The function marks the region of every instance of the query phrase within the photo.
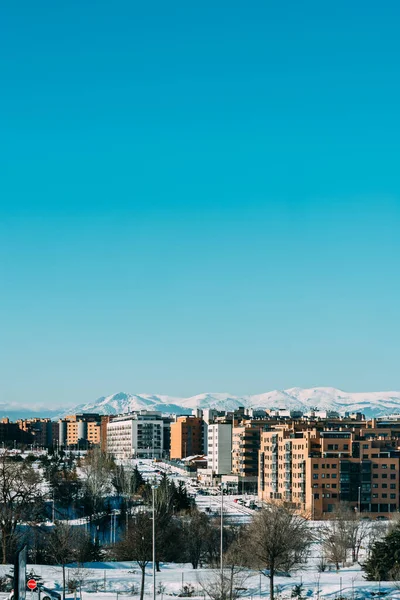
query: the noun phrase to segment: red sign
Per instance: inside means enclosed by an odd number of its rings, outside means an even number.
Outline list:
[[[37,582],[33,579],[29,579],[27,583],[27,587],[31,590],[35,590],[37,586]]]

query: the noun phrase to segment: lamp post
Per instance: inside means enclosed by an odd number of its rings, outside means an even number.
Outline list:
[[[156,552],[155,529],[155,491],[158,487],[158,485],[154,484],[151,486],[152,492],[152,547],[152,551],[153,573],[153,600],[156,600]]]
[[[358,508],[359,516],[361,513],[361,486],[359,486],[358,489]]]
[[[221,578],[222,580],[223,574],[223,495],[224,485],[221,480],[221,505],[220,526],[220,530],[221,528],[220,535],[220,562]]]

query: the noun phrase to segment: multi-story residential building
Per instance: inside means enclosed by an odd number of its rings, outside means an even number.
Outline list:
[[[33,418],[29,419],[21,419],[17,420],[18,427],[23,431],[29,433],[33,436],[33,444],[43,447],[50,447],[56,442],[54,434],[56,430],[54,426],[55,424],[48,418],[40,419],[42,418]]]
[[[262,432],[259,459],[259,497],[266,501],[277,499],[285,501],[309,513],[315,518],[320,518],[334,511],[339,502],[349,503],[354,509],[374,515],[385,514],[399,510],[399,489],[400,457],[398,432],[364,423],[365,427],[339,427],[335,429],[323,430],[315,428],[304,428],[304,425],[290,426],[277,426],[270,431]]]
[[[171,424],[170,428],[171,432],[171,443],[170,458],[180,460],[189,456],[200,455],[203,453],[203,422],[202,418],[194,416],[183,416],[177,418],[175,422]]]
[[[85,448],[100,445],[101,437],[101,419],[99,414],[91,413],[84,413],[82,414],[70,415],[59,421],[59,437],[60,445],[70,447]]]
[[[160,412],[142,410],[142,411],[124,416],[114,418],[107,425],[107,451],[118,459],[127,459],[140,457],[155,458],[161,458],[163,454],[163,441],[164,423]]]
[[[232,467],[232,423],[213,423],[208,426],[208,469],[217,475],[223,475],[231,473]]]
[[[34,437],[32,433],[28,431],[21,429],[17,423],[10,422],[8,418],[4,418],[0,420],[0,444],[2,444],[3,448],[10,447],[22,444],[32,444],[34,441]]]
[[[259,421],[249,421],[248,423],[238,426],[232,428],[232,473],[244,477],[257,477],[259,462],[258,455],[260,447],[260,432],[265,422]]]
[[[110,415],[103,415],[102,417],[101,415],[100,430],[100,446],[102,451],[105,452],[107,451],[107,426],[108,424],[114,417]]]

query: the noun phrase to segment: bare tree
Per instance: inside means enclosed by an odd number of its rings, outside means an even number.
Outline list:
[[[42,491],[40,486],[41,482],[41,475],[33,469],[32,465],[26,461],[17,463],[5,452],[0,457],[0,523],[2,550],[2,562],[6,565],[10,553],[16,541],[18,524],[22,521],[36,521],[40,513],[42,513],[44,508]]]
[[[197,569],[201,563],[207,548],[210,528],[210,522],[207,516],[196,508],[193,508],[188,514],[188,515],[182,518],[182,524],[184,545],[187,555],[187,559],[192,565],[193,569]]]
[[[89,451],[81,463],[81,467],[84,478],[84,487],[86,499],[90,504],[90,508],[93,514],[98,513],[102,506],[103,500],[105,495],[110,492],[112,487],[111,478],[115,468],[115,463],[108,454],[97,448]]]
[[[68,523],[60,521],[56,523],[48,537],[47,543],[49,554],[56,563],[62,567],[62,578],[63,600],[65,600],[66,586],[66,565],[74,560],[76,556],[77,541],[77,529],[73,527]]]
[[[347,552],[349,545],[348,536],[348,532],[344,522],[339,519],[333,519],[326,524],[322,531],[322,551],[327,561],[334,564],[338,571],[340,567],[340,563],[345,564],[347,556]]]
[[[69,591],[74,592],[75,599],[78,591],[79,593],[80,600],[82,600],[82,587],[94,574],[94,572],[86,568],[79,563],[70,573],[68,583],[68,587]]]
[[[230,572],[228,576],[220,571],[219,569],[214,569],[197,578],[201,587],[211,600],[237,600],[242,595],[245,590],[243,585],[248,576],[242,569],[240,572]]]
[[[136,562],[141,571],[141,577],[140,600],[144,599],[145,570],[152,557],[152,517],[147,513],[139,513],[128,523],[128,530],[122,540],[116,544],[114,551],[115,555],[118,560],[127,560]]]
[[[225,570],[228,574],[229,584],[229,600],[235,600],[235,590],[242,587],[248,576],[248,572],[245,566],[246,562],[246,542],[243,529],[242,527],[232,526],[226,530],[225,538],[228,538],[229,544],[228,548],[224,554],[223,559]]]
[[[270,580],[270,599],[274,600],[274,578],[278,570],[289,572],[296,569],[305,563],[308,556],[312,537],[307,521],[290,509],[278,504],[270,504],[258,513],[253,519],[246,532],[247,559],[249,566],[257,566]]]

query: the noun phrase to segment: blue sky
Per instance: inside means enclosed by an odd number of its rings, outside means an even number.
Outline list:
[[[3,2],[0,11],[0,210],[0,401],[57,404],[85,401],[119,390],[187,395],[208,391],[255,393],[284,387],[330,385],[351,391],[399,389],[400,291],[399,257],[400,253],[400,54],[398,2],[237,2],[197,3],[73,1],[62,3],[40,1]]]

